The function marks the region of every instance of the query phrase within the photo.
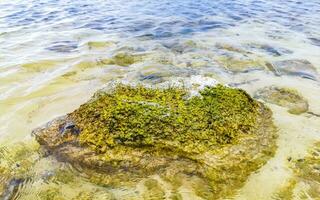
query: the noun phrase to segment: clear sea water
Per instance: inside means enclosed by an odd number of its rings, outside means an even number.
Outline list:
[[[219,62],[221,57],[231,55],[237,58],[271,62],[288,59],[304,59],[310,61],[320,74],[320,0],[303,1],[293,0],[160,0],[105,0],[82,0],[78,1],[58,0],[0,0],[0,149],[0,162],[10,159],[10,152],[17,148],[31,148],[35,145],[30,133],[35,128],[58,116],[71,112],[91,97],[93,93],[111,81],[144,81],[153,83],[179,78],[196,79],[201,85],[208,77],[219,82],[240,87],[252,94],[258,89],[265,86],[274,85],[293,88],[299,91],[309,102],[309,112],[320,114],[320,86],[319,82],[292,76],[275,76],[271,71],[250,68],[240,72],[227,69]],[[244,187],[239,190],[233,199],[272,199],[276,191],[291,178],[292,173],[286,164],[286,159],[303,157],[314,142],[320,140],[320,118],[315,115],[302,114],[298,116],[289,114],[286,109],[272,104],[268,104],[274,114],[275,124],[279,127],[278,149],[276,155],[258,171],[250,176]],[[28,154],[19,157],[21,163],[31,163],[32,178],[20,187],[13,199],[43,199],[40,194],[43,188],[50,189],[64,193],[66,199],[73,199],[80,191],[105,190],[119,199],[139,198],[129,192],[118,189],[110,190],[82,180],[81,186],[43,181],[43,175],[62,167],[72,171],[72,167],[58,162],[53,158],[37,158],[35,163],[32,159],[37,156]],[[102,62],[120,52],[127,52],[145,57],[144,61],[135,63],[129,66],[106,65]],[[184,195],[184,199],[196,199],[188,192]],[[8,180],[0,175],[0,183]],[[98,199],[111,199],[102,195]],[[227,51],[230,46],[237,50]]]

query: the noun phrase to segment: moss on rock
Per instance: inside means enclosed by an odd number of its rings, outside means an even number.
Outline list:
[[[209,150],[213,146],[231,143],[236,141],[238,136],[242,134],[250,134],[254,130],[258,104],[247,94],[244,91],[230,88],[219,85],[215,87],[208,87],[201,91],[199,96],[188,98],[185,90],[180,88],[152,89],[141,86],[134,87],[118,85],[112,93],[98,96],[95,100],[87,104],[82,105],[79,109],[72,113],[71,117],[81,130],[80,139],[81,144],[90,146],[99,153],[105,152],[110,148],[120,145],[125,145],[138,147],[151,146],[170,149],[173,151],[181,151],[181,153],[197,153]]]
[[[156,174],[163,178],[172,188],[171,196],[181,197],[180,189],[188,182],[193,186],[188,186],[196,195],[206,199],[213,199],[234,194],[236,188],[241,187],[249,175],[263,165],[275,153],[275,128],[272,122],[271,111],[261,104],[252,99],[245,91],[220,85],[203,88],[197,96],[193,96],[184,88],[171,87],[165,88],[151,88],[143,86],[131,86],[119,84],[111,91],[97,93],[92,100],[66,116],[54,120],[45,126],[34,130],[37,141],[60,159],[71,163],[75,166],[80,166],[91,179],[93,177],[95,183],[116,187],[123,185],[130,187],[137,185],[140,180]],[[150,194],[158,187],[154,180],[147,179]]]

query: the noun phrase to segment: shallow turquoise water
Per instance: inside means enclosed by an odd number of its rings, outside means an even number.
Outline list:
[[[1,0],[0,5],[0,152],[2,164],[10,158],[11,153],[1,153],[14,151],[19,144],[34,147],[31,130],[56,117],[70,112],[89,99],[93,93],[111,81],[144,82],[155,84],[181,78],[192,84],[209,84],[217,81],[223,83],[243,88],[253,95],[257,89],[270,85],[274,85],[295,88],[309,101],[310,111],[320,114],[320,103],[318,99],[320,92],[319,82],[292,76],[276,76],[264,68],[262,63],[288,59],[307,59],[320,73],[320,4],[319,0],[301,1],[272,0],[268,1],[240,0],[235,1],[227,0],[210,1],[204,0],[155,1],[151,0],[129,1],[120,0],[100,1],[17,1]],[[320,140],[320,119],[306,114],[298,116],[289,115],[282,107],[268,104],[274,113],[275,122],[279,129],[278,150],[276,156],[256,173],[251,176],[245,185],[234,198],[239,199],[271,199],[279,187],[289,180],[292,175],[286,164],[287,157],[298,158],[302,157],[314,142]],[[100,199],[108,199],[110,193],[118,199],[138,198],[132,190],[102,188],[90,183],[85,179],[78,180],[78,185],[57,183],[53,181],[46,181],[45,176],[60,168],[74,172],[72,168],[49,157],[38,159],[36,155],[25,154],[12,164],[23,163],[31,165],[29,177],[17,193],[15,199],[41,199],[41,191],[48,188],[58,189],[70,199],[75,197],[80,190],[88,191],[99,190]],[[108,65],[103,62],[120,52],[136,55],[141,60],[129,66]],[[223,61],[224,57],[231,57],[236,61],[249,61],[250,65],[238,70],[228,68]],[[195,199],[187,188],[181,188],[186,199]],[[13,174],[20,170],[13,167]],[[7,181],[0,176],[0,183]]]

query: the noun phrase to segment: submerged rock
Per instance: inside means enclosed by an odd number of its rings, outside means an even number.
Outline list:
[[[280,191],[275,194],[276,199],[320,199],[320,142],[317,142],[311,149],[305,157],[298,159],[290,160],[289,166],[293,172],[293,176],[283,188],[280,188]]]
[[[267,102],[288,108],[288,112],[292,114],[300,114],[308,111],[309,106],[307,100],[302,97],[296,90],[286,88],[282,88],[274,86],[269,86],[271,87],[266,87],[261,89],[256,92],[255,97],[263,100]]]
[[[28,144],[21,143],[17,143],[19,144],[15,144],[9,148],[7,147],[0,147],[0,199],[14,199],[21,188],[25,183],[25,182],[29,181],[33,174],[31,169],[37,161],[39,157],[37,151],[39,148],[39,144],[35,143]]]
[[[295,59],[291,60],[288,60],[278,61],[266,64],[269,69],[277,75],[279,76],[284,75],[291,75],[309,79],[317,81],[319,81],[319,75],[316,69],[309,61],[300,59]]]
[[[94,98],[70,114],[56,119],[44,126],[33,131],[37,141],[60,160],[70,162],[73,166],[83,170],[93,182],[115,187],[130,184],[137,184],[139,180],[155,175],[160,177],[171,186],[171,196],[181,196],[179,189],[189,182],[189,188],[195,195],[207,199],[216,199],[234,194],[235,190],[243,185],[248,176],[264,164],[275,153],[275,128],[271,119],[271,111],[262,104],[254,100],[243,90],[230,88],[220,85],[213,87],[207,87],[200,91],[198,96],[191,96],[187,89],[171,87],[159,89],[140,86],[117,85],[114,89],[108,92],[97,93]],[[159,189],[158,181],[147,179],[143,182],[148,192],[157,191],[157,196],[163,196],[164,192]],[[79,135],[69,133],[61,135],[61,127],[71,120],[79,131]]]
[[[238,58],[231,56],[222,56],[217,59],[217,62],[229,71],[236,73],[246,73],[252,71],[259,70],[263,70],[267,67],[265,67],[265,63],[263,60],[247,58],[240,57],[242,58]]]

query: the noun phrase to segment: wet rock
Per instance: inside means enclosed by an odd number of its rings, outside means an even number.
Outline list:
[[[59,131],[62,136],[63,136],[69,133],[73,135],[78,135],[80,132],[79,128],[77,127],[76,126],[72,121],[67,121],[66,123],[61,126]]]
[[[308,111],[308,107],[309,107],[307,100],[302,97],[296,90],[286,88],[282,88],[274,86],[269,86],[271,87],[266,87],[259,90],[255,93],[255,97],[263,100],[267,102],[288,108],[288,112],[292,114],[300,114]]]
[[[297,76],[317,81],[319,81],[319,75],[316,68],[312,65],[309,61],[301,59],[292,59],[294,60],[290,60],[276,61],[271,63],[267,63],[267,67],[276,75],[280,76],[283,75],[288,75]]]
[[[268,159],[274,155],[276,136],[270,110],[260,103],[255,101],[243,90],[229,88],[219,85],[202,89],[199,96],[190,97],[187,91],[180,88],[154,89],[141,86],[136,87],[120,85],[110,91],[96,94],[93,99],[68,115],[56,119],[44,126],[33,131],[37,141],[45,148],[50,150],[57,159],[71,163],[75,168],[80,169],[90,177],[91,182],[113,186],[118,186],[129,184],[138,184],[138,181],[156,174],[166,180],[176,191],[187,181],[195,180],[191,184],[198,196],[205,198],[210,193],[210,199],[216,199],[234,194],[235,190],[243,185],[248,176],[264,164]],[[147,193],[143,195],[148,197],[150,192],[163,197],[163,192],[159,190],[158,181],[147,179],[144,183]],[[81,131],[79,135],[69,134],[61,137],[60,129],[70,121],[74,122]],[[220,116],[218,120],[215,116]]]

